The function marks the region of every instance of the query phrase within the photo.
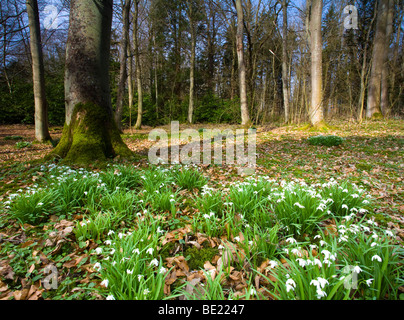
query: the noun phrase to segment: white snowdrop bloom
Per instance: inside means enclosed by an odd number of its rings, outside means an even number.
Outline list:
[[[270,261],[269,262],[269,268],[271,269],[275,268],[278,264],[279,263],[273,260],[272,260]]]
[[[361,271],[362,273],[362,269],[358,266],[355,266],[353,269],[353,272],[359,274]]]
[[[293,279],[289,278],[286,282],[286,289],[288,293],[291,290],[293,290],[293,292],[296,286],[296,284]]]
[[[253,288],[251,288],[250,293],[250,295],[256,295],[257,294],[255,289]]]
[[[219,245],[218,248],[219,250],[224,249],[224,246],[223,245]]]
[[[298,261],[298,262],[301,267],[305,267],[307,264],[306,260],[299,258],[295,260]]]
[[[121,240],[125,235],[124,233],[119,233],[118,236]]]
[[[133,274],[133,270],[130,270],[128,269],[126,270],[127,274]]]
[[[378,262],[382,262],[382,260],[380,256],[376,255],[374,255],[371,259],[371,261],[377,260]]]
[[[320,246],[323,246],[327,244],[325,241],[321,240],[320,241]]]
[[[296,241],[293,237],[290,237],[286,239],[286,242],[289,242],[291,244],[297,243],[297,239]]]
[[[154,265],[155,266],[157,267],[159,264],[159,262],[156,258],[154,259],[150,262],[150,266]]]
[[[109,236],[115,233],[113,230],[109,230],[108,234],[107,235]]]
[[[317,288],[316,292],[317,294],[317,298],[320,299],[323,297],[327,296],[326,292],[318,288]]]
[[[359,213],[364,213],[368,212],[368,210],[361,208],[359,209]]]
[[[329,259],[331,252],[327,250],[322,250],[321,253],[324,254],[325,258],[325,259]]]
[[[106,300],[115,300],[114,296],[112,295],[108,295],[106,298]]]
[[[389,230],[387,230],[385,231],[386,235],[393,237],[395,235]]]
[[[370,230],[370,228],[366,226],[362,226],[362,227],[365,232],[369,232]]]
[[[348,193],[349,192],[348,189],[343,189],[343,191],[341,192]]]
[[[302,257],[302,254],[299,249],[295,248],[296,249],[292,249],[291,252],[299,257]]]
[[[298,208],[304,209],[305,207],[299,203],[297,202],[293,205],[298,207],[300,207]]]
[[[240,242],[240,237],[236,236],[235,238],[234,236],[234,240],[237,240],[235,241]]]
[[[159,270],[159,274],[165,274],[167,271],[167,269],[163,267],[162,266]]]
[[[106,288],[107,288],[109,283],[108,279],[106,279],[104,280],[99,284],[105,287]]]
[[[109,245],[111,245],[112,241],[111,243],[111,240],[108,240],[104,241],[104,244]]]
[[[147,253],[151,255],[153,254],[154,249],[152,248],[150,248],[146,250]]]
[[[371,247],[377,246],[379,244],[375,242],[373,242],[372,244],[371,242]]]
[[[317,235],[313,238],[315,239],[320,238],[321,240],[321,236],[319,235]]]
[[[315,258],[313,262],[314,264],[319,266],[321,268],[322,267],[322,263],[319,259]]]
[[[94,264],[94,268],[95,270],[100,271],[101,269],[101,264],[98,262]]]
[[[113,255],[115,253],[115,249],[113,248],[112,247],[110,254]]]
[[[348,210],[349,209],[347,205],[346,204],[342,204],[341,208],[344,209]]]
[[[366,284],[367,284],[369,288],[372,283],[374,279],[371,278],[371,279],[366,280]]]
[[[352,194],[352,196],[351,194],[352,198],[357,198],[360,196],[357,194]]]
[[[40,202],[36,205],[41,206],[43,206],[43,204],[44,203]]]
[[[136,247],[133,251],[132,249],[132,253],[140,254],[140,250],[137,248]]]
[[[365,201],[364,199],[362,203],[365,204],[369,204],[369,201],[365,199]]]
[[[372,236],[373,239],[378,239],[378,236],[375,232]]]
[[[97,254],[101,254],[103,250],[101,247],[97,247],[95,250],[95,251]]]

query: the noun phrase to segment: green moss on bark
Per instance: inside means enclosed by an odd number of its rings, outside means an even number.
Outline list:
[[[51,158],[57,157],[62,158],[64,163],[78,164],[87,165],[96,162],[102,162],[117,156],[125,158],[131,157],[133,154],[123,141],[117,127],[108,111],[97,105],[90,103],[80,103],[75,106],[70,124],[65,124],[61,140],[54,150],[46,157]]]

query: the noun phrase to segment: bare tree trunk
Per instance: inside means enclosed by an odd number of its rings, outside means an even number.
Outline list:
[[[29,21],[30,37],[30,45],[32,61],[33,82],[33,86],[35,105],[35,136],[38,141],[43,142],[51,139],[48,127],[48,106],[45,91],[45,83],[44,68],[42,48],[41,43],[40,26],[38,8],[37,0],[27,0],[26,4]]]
[[[116,156],[129,157],[133,154],[122,140],[118,129],[114,120],[111,102],[109,77],[110,45],[112,17],[112,0],[97,1],[77,0],[71,0],[68,38],[66,48],[65,81],[66,119],[61,140],[57,146],[47,157],[62,157],[66,163],[87,164],[108,159]]]
[[[289,103],[290,99],[289,78],[288,62],[287,45],[287,24],[288,26],[287,17],[287,8],[288,4],[286,0],[282,0],[283,20],[283,28],[282,33],[283,31],[282,48],[282,80],[283,94],[284,106],[285,122],[288,123],[290,122],[290,107]]]
[[[196,33],[194,24],[192,4],[190,1],[186,1],[188,2],[188,11],[190,27],[191,39],[191,45],[190,68],[190,81],[189,96],[188,119],[188,123],[192,124],[193,122],[194,100],[194,93],[195,75],[194,77],[195,69],[195,63],[196,37]]]
[[[394,10],[394,0],[389,0],[389,4],[387,16],[386,32],[385,43],[385,51],[387,51],[384,58],[384,62],[382,70],[381,94],[381,109],[383,116],[387,116],[389,109],[389,78],[390,68],[388,62],[388,56],[390,51],[390,47],[393,24]]]
[[[368,118],[375,118],[383,117],[381,109],[381,91],[382,73],[387,52],[385,47],[386,43],[386,34],[389,0],[379,0],[377,11],[378,13],[372,58],[372,62],[371,73],[368,88],[368,94],[366,116]]]
[[[129,19],[131,4],[131,0],[122,0],[124,1],[122,9],[123,16],[122,20],[123,24],[120,53],[120,70],[117,97],[115,115],[115,120],[117,124],[118,129],[121,130],[122,128],[122,120],[123,104],[125,89],[127,78],[127,57],[129,34]]]
[[[246,73],[245,63],[244,58],[244,46],[243,41],[244,17],[242,4],[242,0],[236,0],[237,18],[238,19],[237,24],[237,33],[236,37],[239,72],[240,97],[241,109],[241,124],[244,126],[249,126],[251,122],[250,119],[248,109],[247,96]]]
[[[133,68],[132,53],[130,41],[128,41],[128,46],[127,50],[128,62],[127,60],[128,66],[128,80],[127,78],[128,84],[128,89],[129,119],[129,126],[131,131],[132,129],[132,113],[134,96],[133,87]]]
[[[134,51],[136,67],[136,79],[137,83],[138,101],[138,109],[137,120],[135,125],[135,129],[140,129],[142,125],[143,105],[143,95],[141,66],[140,59],[139,49],[139,45],[138,36],[139,38],[138,30],[138,26],[139,4],[140,0],[135,0],[134,21],[134,32],[133,30],[134,38]]]
[[[321,26],[322,10],[323,4],[322,0],[311,0],[310,27],[310,38],[311,60],[311,82],[312,86],[311,103],[309,110],[309,115],[310,121],[313,126],[318,126],[324,121],[323,114],[323,101],[322,68],[322,41]]]

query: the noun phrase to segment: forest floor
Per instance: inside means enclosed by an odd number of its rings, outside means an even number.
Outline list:
[[[349,122],[332,123],[333,127],[327,134],[341,136],[344,140],[343,144],[335,147],[315,146],[308,144],[307,138],[318,135],[295,125],[278,127],[264,126],[257,128],[257,164],[255,170],[256,176],[265,176],[278,181],[300,180],[308,184],[326,183],[332,180],[360,185],[374,200],[374,205],[366,217],[395,232],[395,242],[403,244],[404,235],[404,121],[397,120],[363,122],[361,125]],[[50,220],[39,225],[23,224],[9,217],[8,211],[0,208],[0,299],[105,299],[104,295],[93,289],[100,286],[101,279],[94,267],[95,251],[101,242],[89,239],[83,243],[76,239],[72,230],[84,213],[78,210],[74,216],[56,217],[50,214]],[[35,143],[33,126],[25,125],[0,126],[0,200],[4,203],[13,194],[42,183],[44,178],[43,165],[39,160],[52,149],[52,145]],[[202,165],[198,168],[208,180],[211,187],[217,190],[229,188],[230,184],[244,182],[247,177],[239,174],[235,165]],[[219,237],[208,237],[207,232],[195,232],[191,243],[186,236],[189,226],[181,220],[181,214],[177,214],[176,223],[163,224],[166,228],[165,238],[160,245],[174,243],[174,232],[179,241],[184,238],[188,246],[193,242],[199,249],[208,239],[212,248],[220,246]],[[138,156],[136,167],[147,168],[148,151],[155,142],[149,141],[148,136],[153,127],[135,131],[124,130],[123,140]],[[174,287],[169,286],[179,278],[186,277],[190,283],[198,277],[191,276],[187,260],[173,259],[185,250],[175,246],[159,256],[166,258],[165,266],[176,270],[175,280],[165,282],[164,292],[167,296]],[[244,265],[229,271],[227,289],[232,287],[239,297],[250,298],[246,291],[250,284],[262,293],[259,277],[246,283]],[[53,291],[42,288],[46,275],[43,268],[53,261],[58,267],[58,289]],[[181,125],[180,130],[191,128],[198,130],[207,129],[236,129],[236,126],[198,125],[190,127]],[[215,255],[209,264],[202,265],[209,272],[216,266],[220,255]],[[62,127],[52,127],[51,137],[56,140],[61,137]],[[182,191],[181,197],[200,195],[200,190]],[[184,206],[184,217],[195,213],[190,206]],[[189,286],[181,293],[193,295]],[[235,234],[225,239],[234,243]],[[263,271],[263,259],[256,267]],[[55,231],[58,236],[50,237],[50,231]],[[273,298],[272,294],[262,294],[267,298]],[[169,131],[169,126],[161,128]]]

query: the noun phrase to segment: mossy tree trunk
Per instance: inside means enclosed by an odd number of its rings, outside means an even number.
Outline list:
[[[109,73],[110,43],[113,0],[96,0],[92,1],[82,0],[71,0],[71,6],[68,37],[66,50],[65,83],[66,119],[61,141],[49,156],[59,156],[66,162],[78,164],[87,164],[97,161],[102,161],[116,156],[129,157],[132,153],[121,139],[120,134],[113,117],[110,94]]]
[[[139,13],[139,0],[134,0],[134,11],[133,15],[134,27],[133,31],[134,51],[136,67],[136,79],[137,83],[138,103],[138,107],[137,120],[135,126],[136,130],[140,129],[142,125],[143,105],[143,91],[142,76],[139,48],[139,33],[138,29],[139,29],[138,25]]]

